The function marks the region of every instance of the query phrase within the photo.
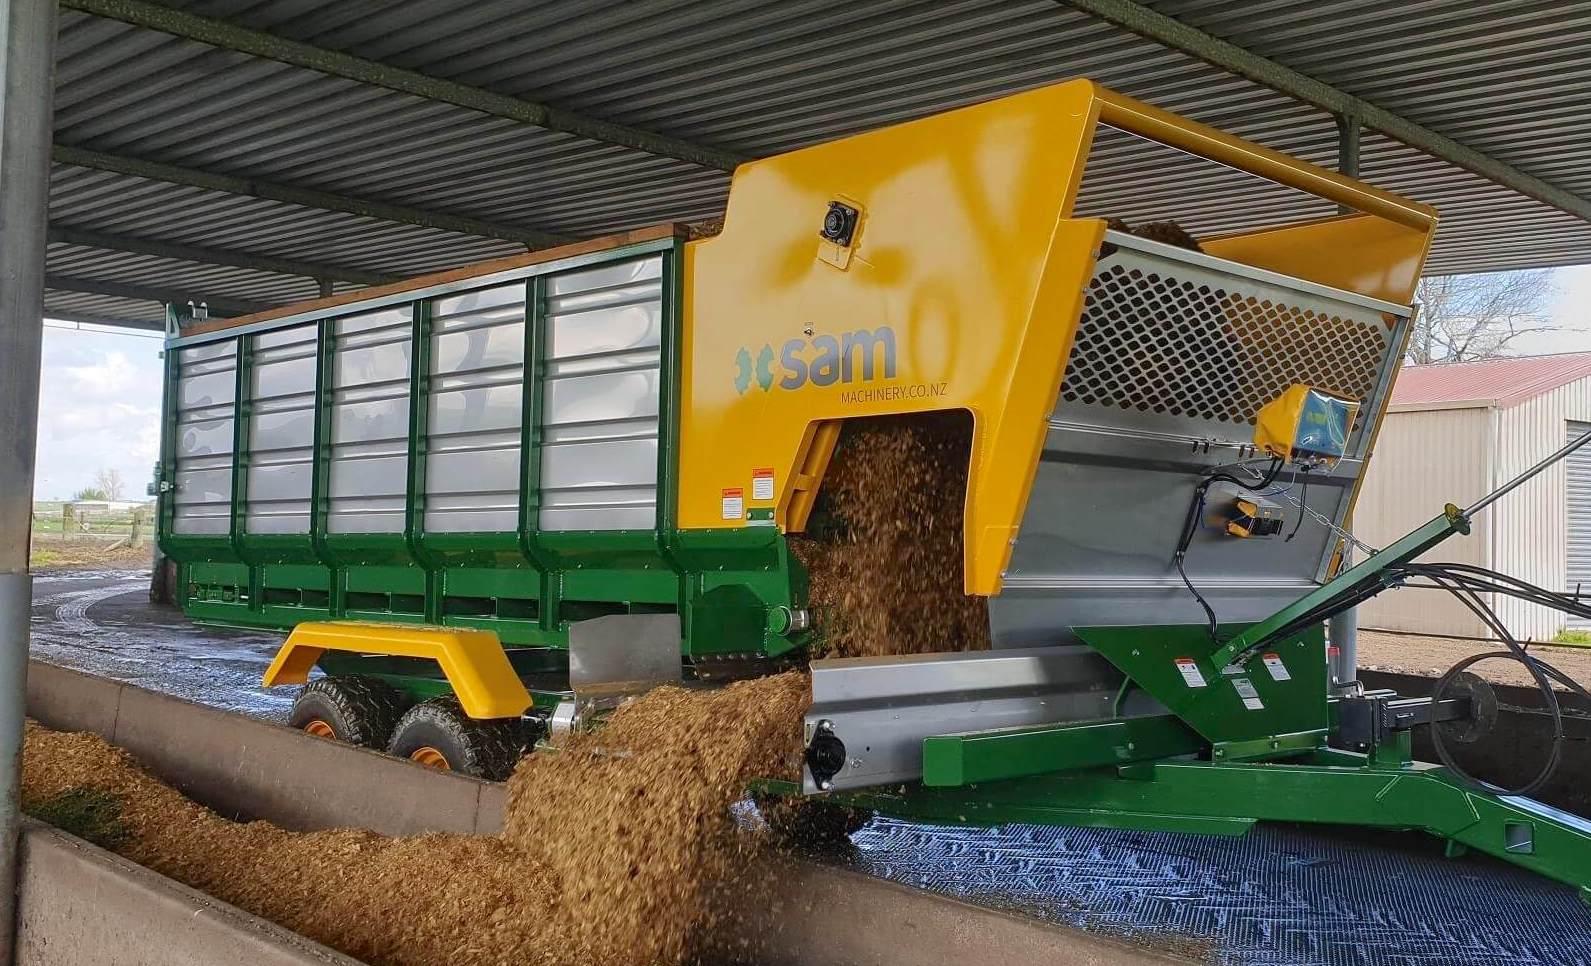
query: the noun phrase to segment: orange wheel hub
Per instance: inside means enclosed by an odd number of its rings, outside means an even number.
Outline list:
[[[411,760],[428,767],[446,771],[451,771],[451,766],[441,751],[431,746],[423,746],[414,750],[409,756]]]
[[[328,722],[317,718],[309,721],[303,726],[303,730],[312,736],[329,739],[337,739],[334,729]]]

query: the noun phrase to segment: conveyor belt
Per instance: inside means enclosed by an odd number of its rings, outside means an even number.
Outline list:
[[[1422,836],[1263,825],[1241,838],[1126,831],[1018,826],[995,830],[934,827],[879,818],[854,836],[856,867],[872,874],[982,904],[992,904],[1183,954],[1208,954],[1215,963],[1233,966],[1364,966],[1368,964],[1508,964],[1519,966],[1591,964],[1591,912],[1571,889],[1481,856],[1445,860],[1437,843]]]

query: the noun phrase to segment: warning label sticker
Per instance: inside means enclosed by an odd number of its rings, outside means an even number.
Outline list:
[[[1175,658],[1175,663],[1179,672],[1183,677],[1187,685],[1191,688],[1202,688],[1207,686],[1206,681],[1195,661],[1188,657]]]
[[[1329,666],[1333,658],[1340,656],[1340,648],[1335,645],[1328,645],[1326,652],[1326,662]]]
[[[775,485],[775,477],[773,468],[758,468],[753,470],[752,477],[752,500],[763,501],[774,499]]]
[[[1233,685],[1242,700],[1245,707],[1249,710],[1263,710],[1264,706],[1255,688],[1250,680],[1246,678],[1233,678]]]
[[[1273,680],[1280,682],[1291,680],[1291,676],[1278,654],[1274,653],[1267,653],[1262,656],[1263,663]]]
[[[735,487],[722,489],[722,520],[741,520],[744,516],[744,488]]]

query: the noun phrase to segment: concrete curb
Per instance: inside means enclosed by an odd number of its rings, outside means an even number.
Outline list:
[[[92,732],[125,749],[183,793],[229,818],[264,818],[288,829],[308,830],[337,825],[356,825],[394,836],[434,831],[470,834],[494,832],[501,824],[501,802],[494,798],[486,811],[487,825],[481,825],[481,796],[502,790],[499,786],[458,776],[443,776],[368,750],[316,739],[290,728],[237,715],[81,672],[32,660],[29,667],[28,711],[42,725],[58,730]]]
[[[366,750],[314,738],[287,727],[237,715],[33,660],[29,667],[28,713],[47,728],[97,733],[132,753],[143,764],[195,800],[233,817],[266,819],[294,830],[358,825],[396,836],[435,831],[493,834],[500,828],[506,801],[506,787],[430,770]],[[784,902],[751,901],[732,915],[721,944],[731,955],[746,951],[761,966],[859,966],[927,962],[1018,962],[1028,966],[1124,966],[1194,962],[1065,927],[960,902],[846,870],[791,858],[775,871]]]
[[[18,966],[212,966],[219,963],[247,963],[251,966],[362,966],[359,962],[258,917],[192,889],[49,826],[26,820],[21,840],[16,950]]]

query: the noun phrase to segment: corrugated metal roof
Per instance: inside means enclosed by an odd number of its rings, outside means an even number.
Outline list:
[[[1334,164],[1337,133],[1329,115],[1050,0],[787,0],[686,0],[539,2],[520,0],[426,0],[374,5],[318,0],[196,0],[171,6],[419,72],[754,156],[766,155],[1079,75],[1317,163]],[[718,215],[729,180],[724,173],[238,53],[70,10],[61,13],[56,105],[57,143],[573,236]],[[1566,188],[1591,195],[1591,58],[1565,56],[1591,44],[1591,7],[1524,0],[1410,0],[1391,16],[1380,0],[1152,0],[1146,5],[1357,94]],[[410,274],[512,252],[513,244],[58,164],[52,189],[51,220],[76,227]],[[1380,136],[1365,136],[1361,173],[1367,180],[1440,207],[1444,221],[1429,265],[1436,273],[1591,262],[1591,225]],[[1101,139],[1079,210],[1129,218],[1176,217],[1199,235],[1327,210],[1283,190],[1235,191],[1254,183],[1223,169],[1197,169],[1123,137]],[[202,273],[146,256],[111,259],[116,275],[202,297],[212,291],[268,302],[309,283],[234,269]],[[47,307],[151,317],[154,304],[51,293]],[[98,271],[82,250],[51,250],[52,274]]]
[[[1393,407],[1440,407],[1444,404],[1490,402],[1502,406],[1518,404],[1579,379],[1591,377],[1591,351],[1534,356],[1524,356],[1469,362],[1406,366],[1399,373],[1391,400]]]

